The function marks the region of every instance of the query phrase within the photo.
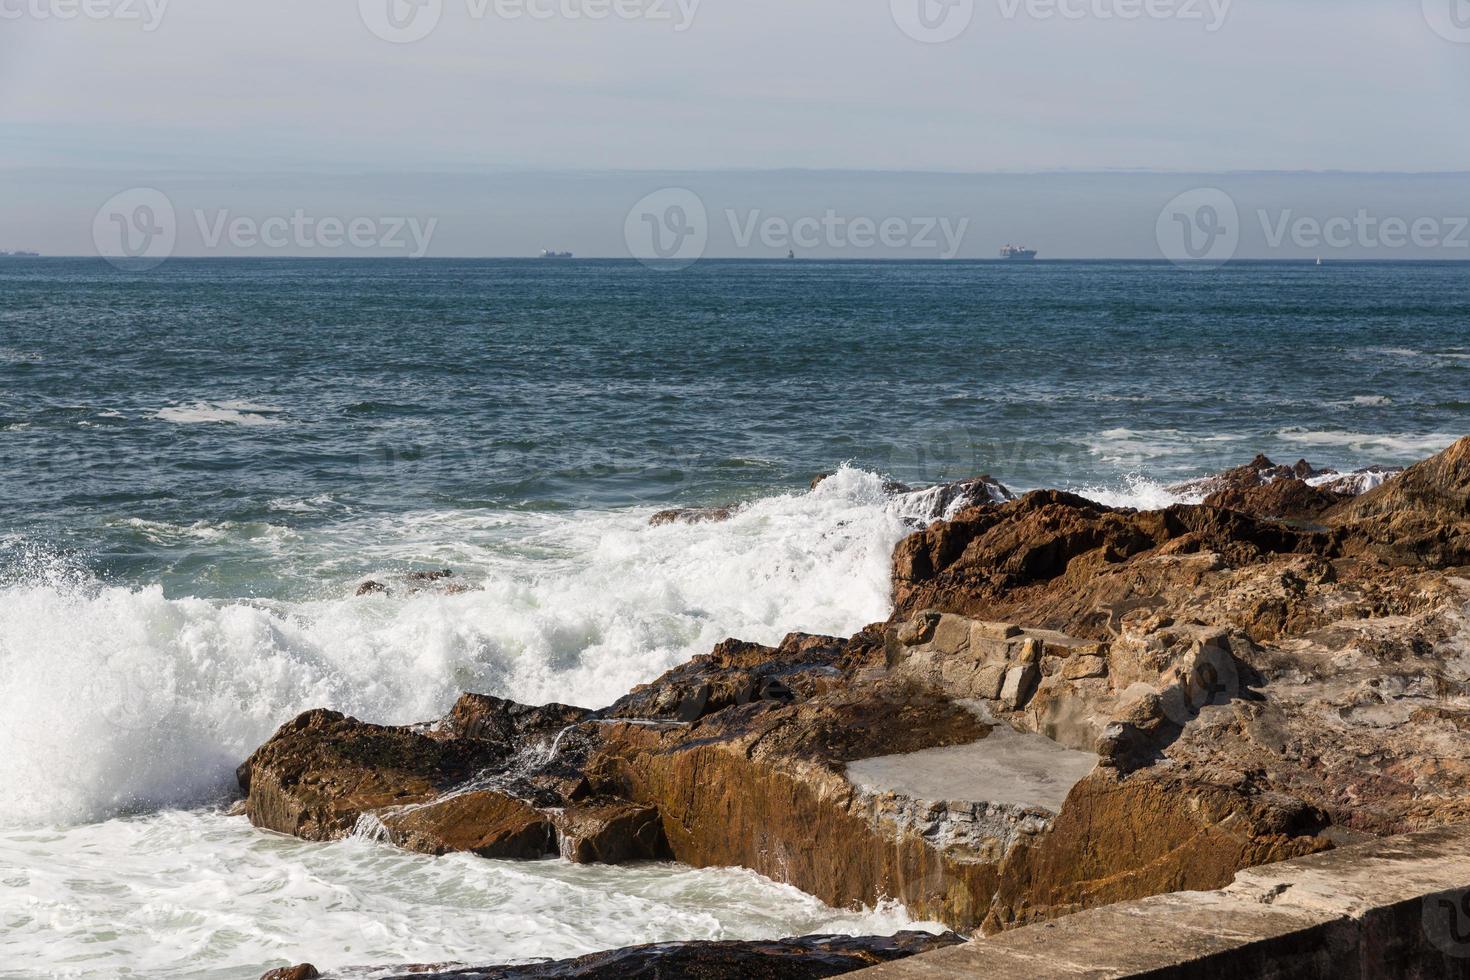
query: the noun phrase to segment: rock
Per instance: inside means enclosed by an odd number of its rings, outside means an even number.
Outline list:
[[[355,596],[361,596],[379,594],[386,594],[390,591],[387,586],[376,581],[369,580],[361,584],[355,591]]]
[[[903,515],[922,523],[940,519],[970,508],[1015,500],[1015,495],[1007,488],[988,475],[965,480],[944,483],[921,490],[910,490],[904,487],[884,487],[894,499],[894,505]]]
[[[618,864],[644,860],[667,860],[672,857],[657,808],[613,800],[587,801],[566,809],[555,820],[560,839],[560,855],[575,863],[597,863]]]
[[[1025,663],[1012,667],[1006,673],[1000,695],[1000,701],[1008,710],[1018,710],[1025,707],[1035,690],[1040,678],[1040,668],[1034,663]]]
[[[373,974],[389,980],[605,980],[821,980],[961,943],[963,939],[952,933],[901,932],[891,937],[814,936],[770,941],[706,941],[652,944],[593,954],[569,960],[514,966],[461,967],[390,975],[387,970],[373,969]]]
[[[529,741],[550,740],[587,712],[559,705],[531,707],[479,695],[464,695],[445,719],[433,726],[393,727],[371,725],[332,711],[311,711],[286,724],[238,769],[238,780],[246,794],[245,809],[252,824],[314,840],[332,840],[350,833],[361,816],[389,808],[429,803],[488,767],[508,762]]]
[[[1392,564],[1437,567],[1470,565],[1470,437],[1465,437],[1435,457],[1415,465],[1359,497],[1336,506],[1322,520],[1338,529],[1345,550],[1358,552]]]
[[[595,713],[467,695],[437,723],[390,729],[329,712],[311,712],[287,724],[240,769],[248,817],[259,825],[321,840],[362,824],[414,848],[610,861],[672,858],[696,866],[745,866],[845,908],[893,897],[917,917],[992,931],[1105,903],[1175,890],[1221,888],[1239,868],[1319,851],[1338,841],[1470,820],[1470,692],[1464,611],[1470,603],[1470,440],[1299,527],[1209,503],[1148,512],[1109,508],[1054,490],[972,507],[906,538],[894,551],[894,617],[845,638],[791,634],[775,646],[728,640]],[[1252,464],[1254,489],[1323,475],[1302,464],[1261,483],[1264,459]]]
[[[1394,471],[1379,466],[1344,475],[1330,469],[1318,469],[1303,459],[1290,467],[1276,464],[1262,454],[1247,464],[1217,475],[1169,487],[1172,492],[1187,496],[1203,496],[1205,505],[1234,510],[1269,519],[1300,521],[1314,521],[1328,510],[1378,485]]]
[[[260,980],[317,980],[322,976],[312,964],[306,963],[290,967],[274,969],[263,974]]]
[[[1062,662],[1061,673],[1066,680],[1078,680],[1090,678],[1099,678],[1107,675],[1108,667],[1107,662],[1104,658],[1097,656],[1084,655],[1067,659]]]
[[[550,818],[528,804],[493,790],[464,792],[398,810],[379,810],[377,815],[391,842],[405,849],[433,855],[460,852],[470,852],[486,858],[529,859],[559,854],[557,833]]]
[[[732,505],[697,508],[675,508],[659,511],[650,517],[649,522],[650,526],[661,526],[678,523],[686,524],[717,523],[729,520],[737,512],[738,507]]]

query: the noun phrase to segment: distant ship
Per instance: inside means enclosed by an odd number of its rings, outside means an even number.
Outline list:
[[[572,252],[568,251],[543,250],[539,257],[543,259],[570,259],[574,257]]]
[[[0,250],[0,257],[39,257],[40,253],[32,251],[19,250],[11,251]]]
[[[1000,254],[1001,258],[1010,261],[1030,261],[1036,259],[1038,252],[1033,249],[1009,244],[1001,249]]]

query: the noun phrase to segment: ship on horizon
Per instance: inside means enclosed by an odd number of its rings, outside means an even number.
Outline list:
[[[545,259],[570,259],[574,257],[573,253],[569,251],[548,250],[541,251],[540,258]]]
[[[34,251],[20,250],[8,251],[4,250],[0,250],[0,257],[40,257],[40,253]]]
[[[1036,259],[1038,251],[1026,247],[1008,244],[1000,250],[1000,258],[1010,261],[1030,261]]]

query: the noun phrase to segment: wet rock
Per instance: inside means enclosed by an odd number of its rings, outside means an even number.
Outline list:
[[[355,596],[362,596],[380,594],[386,594],[390,591],[387,586],[377,581],[370,580],[361,584],[355,591]]]
[[[602,980],[820,980],[957,944],[963,940],[953,933],[902,932],[890,937],[815,936],[771,941],[711,941],[651,944],[584,956],[575,959],[516,966],[436,968],[391,974],[385,980]]]
[[[557,834],[550,818],[532,806],[494,790],[459,792],[441,799],[397,809],[386,809],[378,812],[377,817],[391,842],[405,849],[433,855],[461,852],[470,852],[486,858],[511,859],[532,859],[559,853]]]
[[[388,729],[317,711],[288,724],[241,768],[249,817],[259,824],[321,840],[344,833],[365,816],[405,846],[615,862],[665,856],[697,866],[743,866],[798,886],[839,907],[897,898],[917,916],[987,931],[1160,891],[1219,888],[1240,868],[1329,848],[1335,840],[1470,820],[1469,583],[1470,439],[1301,527],[1227,507],[1198,504],[1147,513],[1109,508],[1050,490],[969,508],[904,540],[894,552],[894,618],[845,638],[792,634],[775,646],[729,640],[593,714],[555,704],[537,708],[469,694],[437,723]],[[1041,740],[1068,762],[1062,783],[1015,741]],[[1322,474],[1300,465],[1260,483],[1263,459],[1252,464],[1256,489]],[[859,773],[924,773],[943,779],[863,782]]]
[[[318,980],[322,976],[312,964],[306,963],[290,967],[274,969],[263,974],[260,980]]]
[[[736,512],[738,508],[734,506],[717,506],[701,508],[675,508],[659,511],[650,517],[649,522],[650,526],[662,526],[679,523],[686,524],[717,523],[729,520]]]

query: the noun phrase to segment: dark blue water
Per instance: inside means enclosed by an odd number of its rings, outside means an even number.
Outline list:
[[[95,563],[144,580],[168,562],[125,521],[328,523],[333,508],[281,512],[280,501],[330,498],[336,507],[387,514],[437,507],[548,511],[747,499],[798,486],[843,461],[916,483],[988,471],[1017,487],[1115,485],[1132,473],[1166,481],[1241,461],[1258,452],[1344,466],[1411,461],[1470,430],[1470,267],[1459,265],[1241,265],[1209,272],[1146,264],[953,264],[707,262],[675,274],[628,262],[180,260],[139,276],[88,260],[0,260],[0,520],[5,530],[86,552]]]

